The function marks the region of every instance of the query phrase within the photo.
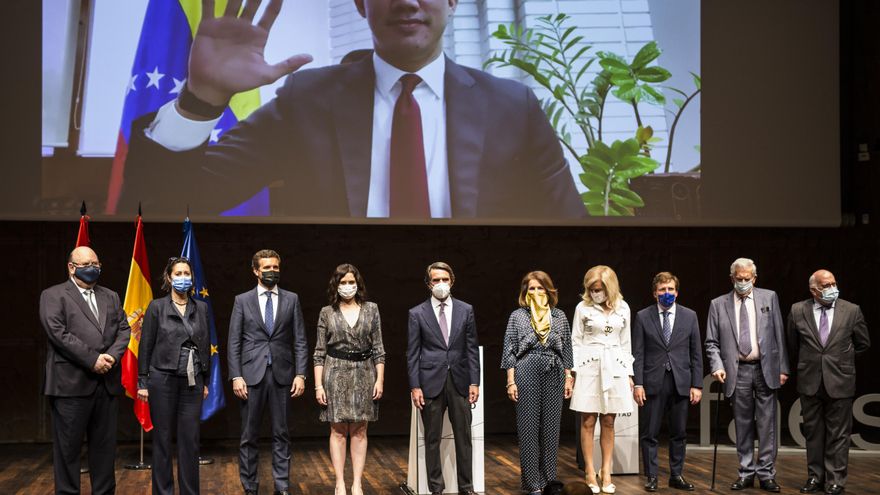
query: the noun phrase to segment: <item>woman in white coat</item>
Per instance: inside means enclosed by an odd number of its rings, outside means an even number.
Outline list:
[[[616,487],[611,481],[612,456],[614,447],[614,423],[617,414],[633,412],[632,388],[633,363],[630,335],[630,308],[623,299],[616,274],[610,267],[599,265],[588,270],[584,277],[584,293],[572,319],[572,345],[574,361],[575,383],[570,405],[571,410],[580,412],[580,442],[585,461],[585,481],[592,493],[615,493]],[[598,482],[593,460],[594,429],[598,418],[600,425],[600,443],[602,454],[602,462]]]

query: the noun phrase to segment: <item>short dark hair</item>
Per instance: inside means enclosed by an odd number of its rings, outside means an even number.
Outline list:
[[[651,290],[652,294],[655,292],[658,285],[663,283],[674,282],[675,288],[677,292],[679,289],[679,281],[678,277],[667,271],[663,271],[656,274],[652,281],[652,288]]]
[[[529,307],[526,297],[528,290],[529,283],[532,279],[538,281],[545,290],[547,294],[548,303],[551,308],[556,307],[558,300],[558,292],[553,283],[549,275],[545,272],[537,270],[529,272],[522,278],[518,301],[520,307]]]
[[[449,274],[451,282],[455,282],[455,276],[451,267],[447,263],[443,262],[434,262],[427,267],[425,271],[425,283],[430,285],[431,277],[430,271],[435,270],[441,270],[445,271]]]
[[[193,267],[189,259],[185,257],[171,257],[168,261],[163,273],[163,276],[161,289],[166,292],[170,292],[172,288],[170,281],[171,274],[175,265],[181,263],[186,264],[189,268],[192,275],[194,278],[194,272]],[[195,287],[195,283],[190,291],[190,294],[194,293]]]
[[[276,251],[269,249],[262,249],[255,253],[252,259],[252,265],[253,269],[258,269],[260,265],[260,260],[268,258],[277,258],[280,265],[281,261],[281,257]]]
[[[338,293],[338,289],[341,279],[345,277],[348,273],[352,273],[355,278],[357,289],[354,298],[359,305],[363,305],[367,300],[366,290],[364,281],[358,269],[353,265],[349,263],[344,263],[337,266],[331,276],[328,286],[328,304],[334,308],[338,308],[341,298]]]

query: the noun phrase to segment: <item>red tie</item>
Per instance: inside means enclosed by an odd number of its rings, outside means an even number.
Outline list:
[[[406,74],[401,77],[401,92],[394,109],[391,138],[390,173],[390,217],[430,218],[430,211],[420,109],[412,93],[422,78],[414,74]]]

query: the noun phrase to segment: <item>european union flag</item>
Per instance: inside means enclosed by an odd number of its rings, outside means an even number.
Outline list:
[[[213,310],[207,283],[195,237],[190,219],[186,217],[183,225],[184,239],[182,252],[181,256],[189,259],[193,272],[193,286],[195,290],[194,298],[205,302],[208,308],[208,319],[210,330],[210,375],[207,385],[209,392],[207,399],[202,403],[201,420],[205,421],[226,405],[223,385],[224,383],[220,367],[217,333],[213,315]]]

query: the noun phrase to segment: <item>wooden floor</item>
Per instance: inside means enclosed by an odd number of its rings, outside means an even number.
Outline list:
[[[52,493],[53,485],[51,445],[0,445],[0,494],[38,495]],[[364,483],[365,494],[402,494],[398,486],[405,479],[408,443],[405,437],[371,437]],[[296,440],[291,467],[291,493],[296,494],[333,494],[334,479],[325,440]],[[488,494],[519,494],[519,465],[516,438],[512,436],[495,436],[487,439],[485,462]],[[242,494],[239,481],[236,443],[232,441],[203,446],[203,455],[214,457],[216,463],[201,467],[201,489],[204,494]],[[847,494],[880,493],[880,456],[853,455],[850,459]],[[117,462],[117,493],[121,495],[150,494],[150,472],[123,470],[122,465],[137,459],[137,445],[124,445],[119,448]],[[778,481],[783,487],[783,493],[796,493],[806,477],[804,452],[780,453],[777,461]],[[712,463],[712,451],[692,448],[688,453],[684,476],[697,486],[696,493],[709,493]],[[561,480],[567,482],[582,479],[582,474],[575,466],[573,440],[564,441],[560,452],[558,473]],[[719,453],[718,475],[715,492],[730,493],[728,486],[735,476],[737,463],[734,452]],[[269,447],[262,441],[260,459],[260,476],[264,494],[272,486]],[[620,494],[643,493],[641,476],[630,475],[613,478]],[[661,449],[661,492],[676,492],[664,487],[668,471],[664,470],[665,452]],[[83,475],[83,494],[90,494],[88,475]],[[764,493],[754,489],[743,493]],[[350,466],[347,478],[350,483]]]

